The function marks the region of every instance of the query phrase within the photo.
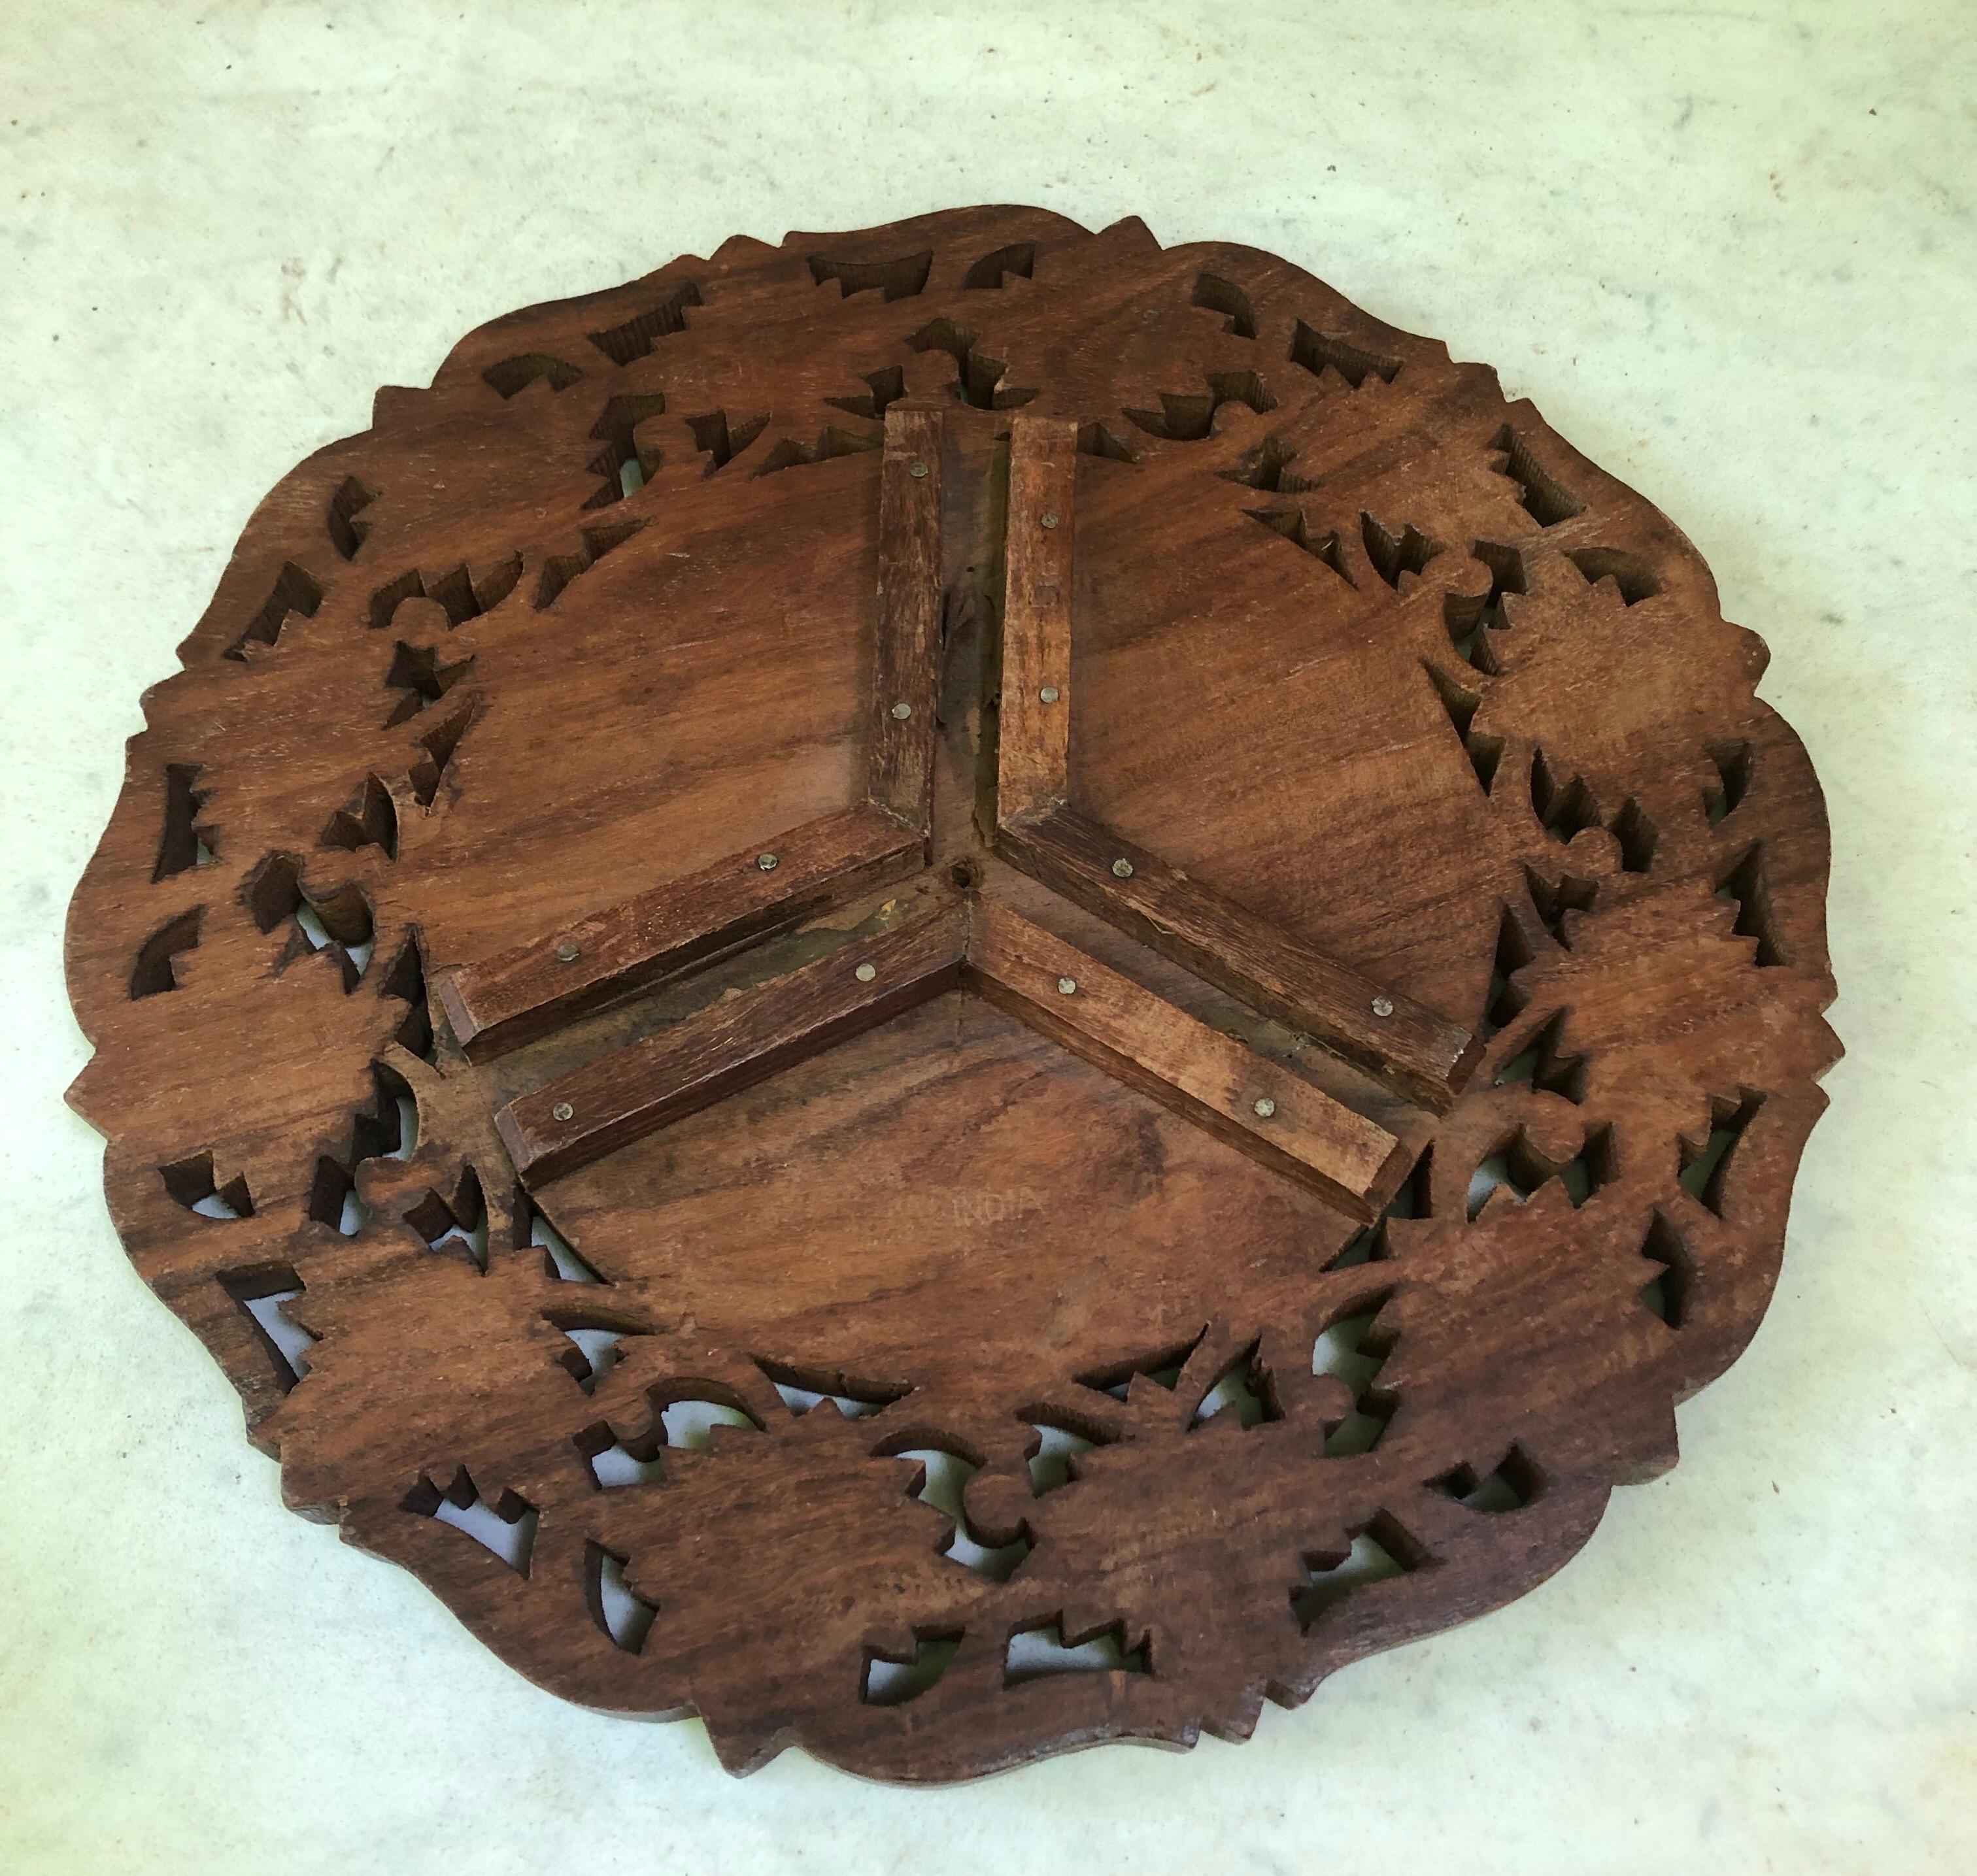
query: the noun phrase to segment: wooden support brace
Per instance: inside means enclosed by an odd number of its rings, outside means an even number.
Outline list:
[[[943,417],[939,412],[895,407],[887,410],[880,486],[878,616],[867,750],[867,799],[873,805],[925,832],[930,831],[941,631]]]
[[[1018,416],[1012,420],[1002,683],[998,709],[998,816],[1005,819],[1066,799],[1071,701],[1071,644],[1077,428],[1071,420]]]
[[[582,918],[556,933],[438,977],[440,1003],[469,1058],[482,1062],[556,1028],[616,997],[914,872],[923,862],[924,840],[919,832],[867,806],[820,817],[782,836],[771,846],[731,855],[701,871]]]
[[[827,956],[765,984],[734,993],[662,1032],[605,1055],[501,1108],[494,1124],[521,1179],[532,1188],[544,1184],[913,1007],[958,981],[966,940],[962,908],[952,905],[884,932],[853,940]]]
[[[1310,1036],[1415,1102],[1440,1112],[1449,1106],[1484,1053],[1484,1041],[1457,1024],[1298,942],[1279,929],[1104,828],[1061,807],[1004,822],[998,830],[998,849],[1045,884],[1266,1014]]]
[[[1313,1187],[1354,1217],[1370,1221],[1404,1178],[1411,1158],[1394,1135],[1291,1073],[1090,958],[1066,942],[1005,908],[983,903],[975,908],[969,948],[969,978],[982,995],[1065,1047],[1276,1171]]]

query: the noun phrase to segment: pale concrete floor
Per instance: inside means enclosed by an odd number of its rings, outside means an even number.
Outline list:
[[[1972,884],[1977,505],[1972,499],[1977,41],[1958,0],[1679,6],[1005,4],[987,17],[921,4],[108,5],[107,0],[9,0],[0,13],[0,612],[7,996],[0,1479],[0,1864],[12,1871],[246,1872],[1408,1868],[1460,1872],[1965,1871],[1977,1865],[1977,1277]],[[1834,825],[1832,938],[1847,1059],[1801,1173],[1784,1281],[1751,1353],[1682,1415],[1684,1462],[1656,1485],[1621,1493],[1589,1548],[1548,1586],[1488,1621],[1352,1669],[1241,1749],[1208,1742],[1184,1760],[1117,1748],[945,1794],[870,1789],[792,1754],[745,1784],[718,1772],[700,1729],[594,1718],[531,1690],[412,1581],[285,1512],[218,1370],[132,1276],[97,1196],[96,1140],[58,1101],[84,1057],[58,972],[62,908],[120,783],[120,747],[260,493],[304,452],[365,424],[375,384],[424,381],[457,334],[508,307],[611,282],[729,234],[847,226],[982,199],[1038,201],[1095,225],[1137,211],[1162,238],[1246,239],[1302,262],[1382,315],[1493,362],[1579,445],[1672,513],[1712,562],[1729,612],[1773,647],[1765,693],[1798,727],[1822,773]]]

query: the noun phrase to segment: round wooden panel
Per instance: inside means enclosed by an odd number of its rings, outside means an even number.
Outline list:
[[[127,784],[71,918],[70,984],[95,1055],[71,1098],[106,1134],[109,1202],[138,1271],[223,1363],[294,1506],[418,1574],[487,1644],[540,1684],[596,1707],[704,1716],[724,1762],[744,1770],[792,1743],[876,1776],[954,1779],[1103,1739],[1239,1736],[1346,1661],[1519,1595],[1586,1540],[1611,1490],[1673,1462],[1673,1404],[1723,1370],[1753,1332],[1776,1276],[1792,1178],[1830,1061],[1823,806],[1800,743],[1753,693],[1765,659],[1675,526],[1439,345],[1391,329],[1269,256],[998,208],[685,258],[620,289],[510,315],[464,340],[426,391],[380,391],[373,429],[310,457],[264,500],[130,750]]]

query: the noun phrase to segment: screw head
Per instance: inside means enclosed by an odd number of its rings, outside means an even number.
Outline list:
[[[896,720],[903,721],[909,718],[913,714],[911,704],[901,701],[891,707],[891,714]]]
[[[1060,517],[1055,511],[1046,511],[1041,515],[1040,524],[1044,529],[1049,530],[1055,529],[1059,524]]]
[[[1253,1111],[1259,1118],[1267,1119],[1274,1116],[1277,1110],[1276,1103],[1269,1096],[1257,1098],[1253,1105]]]
[[[1060,693],[1058,687],[1054,685],[1046,685],[1041,687],[1038,694],[1041,701],[1047,704],[1055,704],[1059,701]]]
[[[758,870],[766,873],[774,871],[778,863],[777,856],[772,852],[764,852],[758,855],[755,862]]]
[[[1069,976],[1061,976],[1058,979],[1057,987],[1060,994],[1068,996],[1076,994],[1078,985],[1075,978]]]
[[[915,479],[924,479],[929,473],[929,465],[925,461],[916,460],[909,464],[909,474]]]
[[[854,971],[855,979],[862,983],[870,983],[875,980],[876,974],[876,967],[867,961],[856,966]]]
[[[559,1102],[552,1108],[553,1117],[559,1123],[567,1123],[574,1118],[574,1108],[569,1102]]]
[[[1377,1017],[1385,1018],[1392,1015],[1395,1007],[1391,998],[1384,994],[1375,997],[1371,1005],[1373,1014]]]
[[[579,947],[574,941],[565,941],[556,947],[555,955],[558,961],[566,964],[574,963],[580,955]]]
[[[1156,308],[1149,307],[1142,310],[1140,318],[1143,323],[1150,325],[1156,322],[1160,316]]]
[[[1114,875],[1122,879],[1132,877],[1135,871],[1133,863],[1124,858],[1116,859],[1111,864],[1111,870]]]

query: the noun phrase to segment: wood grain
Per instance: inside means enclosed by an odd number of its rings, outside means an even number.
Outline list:
[[[867,1775],[966,1778],[1101,1740],[1239,1738],[1348,1661],[1491,1610],[1545,1579],[1588,1539],[1611,1492],[1674,1462],[1674,1409],[1744,1347],[1777,1279],[1793,1177],[1830,1064],[1824,805],[1798,740],[1754,693],[1765,660],[1675,525],[1437,342],[1388,327],[1289,262],[1229,243],[1163,248],[1136,221],[1092,232],[1043,210],[986,207],[685,256],[622,287],[507,315],[463,338],[427,388],[381,387],[369,427],[299,463],[262,501],[127,751],[125,786],[71,912],[68,982],[94,1053],[70,1098],[106,1136],[105,1192],[135,1269],[222,1364],[291,1505],[415,1573],[503,1660],[591,1709],[704,1719],[723,1764],[745,1771],[793,1744]]]

